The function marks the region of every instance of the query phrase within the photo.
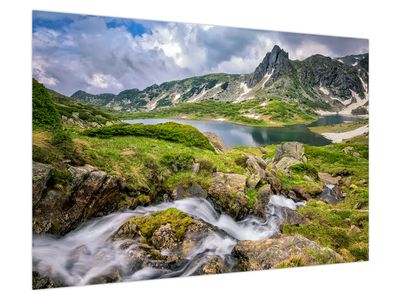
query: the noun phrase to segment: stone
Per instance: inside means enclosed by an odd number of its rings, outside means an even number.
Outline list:
[[[318,177],[320,181],[321,181],[325,184],[327,184],[338,185],[341,179],[341,177],[339,176],[334,177],[328,173],[318,173]]]
[[[227,272],[228,270],[226,267],[222,258],[218,256],[210,256],[209,258],[208,256],[206,263],[203,265],[202,270],[202,274],[219,274]]]
[[[343,149],[342,151],[346,154],[348,154],[354,150],[354,148],[352,146],[348,146],[344,148]]]
[[[280,207],[279,210],[279,212],[282,218],[282,224],[280,225],[296,225],[306,224],[307,222],[306,218],[304,218],[301,214],[296,211],[286,207]]]
[[[151,238],[151,243],[158,249],[172,249],[176,248],[177,244],[174,233],[171,229],[171,224],[168,223],[159,227],[157,230],[155,230]]]
[[[290,157],[298,161],[302,162],[306,162],[306,158],[304,152],[304,145],[298,142],[286,142],[288,143],[283,143],[278,146],[275,151],[275,156],[274,160],[276,161],[280,161],[283,157]]]
[[[200,185],[196,183],[192,183],[188,188],[184,188],[180,183],[172,192],[172,197],[174,200],[178,200],[191,197],[207,198],[208,195],[206,190],[203,189]]]
[[[193,174],[197,174],[199,172],[200,168],[200,164],[201,163],[197,162],[193,164],[192,169],[191,169]]]
[[[33,206],[35,206],[37,202],[38,203],[41,198],[44,191],[47,187],[46,186],[48,181],[51,177],[54,172],[54,168],[50,165],[37,162],[34,161],[32,165],[32,196]]]
[[[49,189],[41,199],[37,201],[33,215],[33,231],[37,234],[43,233],[64,234],[76,227],[86,220],[106,210],[115,205],[121,196],[121,181],[116,177],[89,165],[77,167],[70,167],[69,172],[72,178],[66,185],[64,190]]]
[[[208,193],[214,202],[217,208],[229,214],[235,218],[241,218],[245,216],[247,212],[246,206],[249,201],[245,195],[246,183],[246,176],[238,174],[232,174],[228,173],[216,172],[212,178],[212,182],[210,187]]]
[[[210,142],[213,146],[216,151],[220,153],[224,153],[225,154],[227,152],[226,147],[223,142],[219,136],[211,132],[204,132],[203,134],[208,138]]]
[[[272,189],[270,184],[265,184],[259,189],[257,194],[257,198],[266,203],[270,202],[269,201],[269,199],[272,193]]]
[[[301,259],[302,265],[315,265],[322,264],[344,262],[343,258],[338,254],[329,248],[324,248],[304,237],[298,235],[294,236],[283,236],[281,235],[276,237],[257,241],[239,241],[233,249],[232,254],[238,261],[236,268],[240,271],[244,271],[261,270],[274,268],[283,263],[290,261],[291,258]]]
[[[360,233],[362,230],[358,227],[354,225],[350,225],[352,226],[350,227],[348,233],[349,231],[349,235],[354,235],[352,234]]]

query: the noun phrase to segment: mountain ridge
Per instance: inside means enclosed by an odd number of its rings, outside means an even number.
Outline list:
[[[243,74],[213,73],[184,79],[165,82],[159,85],[154,84],[142,90],[135,88],[121,91],[119,94],[105,93],[94,95],[81,90],[74,93],[71,97],[81,102],[98,106],[104,106],[119,111],[129,112],[142,111],[150,111],[183,103],[199,102],[205,100],[225,101],[236,103],[249,100],[262,98],[266,99],[270,96],[281,97],[283,101],[288,99],[306,102],[313,102],[315,107],[328,107],[332,111],[344,111],[350,106],[354,109],[363,107],[368,111],[368,54],[352,55],[336,58],[315,54],[303,60],[289,60],[289,54],[276,44],[269,53],[268,51],[253,73]]]

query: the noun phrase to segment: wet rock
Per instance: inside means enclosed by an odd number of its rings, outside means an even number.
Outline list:
[[[216,151],[220,153],[226,153],[227,151],[225,146],[223,142],[219,136],[211,132],[204,132],[203,134],[208,138],[210,142],[213,146]]]
[[[47,183],[54,171],[54,168],[50,165],[37,162],[33,162],[32,167],[32,192],[33,206],[35,206],[37,202],[41,199],[43,193],[46,188]]]
[[[171,224],[167,223],[167,224],[161,226],[156,230],[154,232],[151,238],[151,243],[158,249],[171,249],[176,248],[177,244],[175,237],[175,235],[172,230],[171,228]]]
[[[62,287],[64,286],[60,280],[54,279],[48,278],[50,277],[40,275],[38,272],[33,272],[32,275],[32,289],[40,289],[51,288]]]
[[[286,207],[281,207],[279,210],[280,215],[281,213],[282,221],[282,225],[299,225],[307,223],[307,220],[301,214],[294,210],[290,209]]]
[[[72,178],[66,185],[65,190],[60,191],[55,189],[48,190],[46,194],[41,199],[37,201],[33,214],[33,231],[38,234],[45,233],[63,234],[77,227],[79,224],[103,211],[108,210],[109,206],[115,204],[121,196],[121,183],[118,178],[89,165],[78,167],[70,167],[69,172]]]
[[[208,191],[209,195],[215,203],[216,207],[229,214],[235,218],[241,218],[245,216],[247,212],[246,206],[249,201],[245,195],[246,181],[246,176],[237,174],[230,174],[218,172],[213,176],[211,185]]]
[[[295,258],[301,261],[301,265],[316,265],[321,264],[343,262],[343,258],[339,254],[328,248],[324,248],[302,236],[277,236],[279,237],[256,241],[239,241],[233,250],[232,255],[238,260],[237,269],[241,271],[260,270],[268,269],[277,267],[288,262],[293,258]]]
[[[192,197],[207,198],[208,195],[206,190],[203,189],[200,185],[196,183],[192,183],[188,188],[185,188],[180,184],[173,190],[172,195],[173,199],[176,200]]]
[[[269,201],[269,199],[272,193],[272,189],[270,184],[265,184],[259,189],[257,194],[257,198],[266,203],[270,202]]]
[[[217,256],[210,256],[209,258],[208,256],[207,262],[203,265],[202,270],[202,274],[219,274],[227,272],[228,270],[224,263],[224,261],[221,257]]]

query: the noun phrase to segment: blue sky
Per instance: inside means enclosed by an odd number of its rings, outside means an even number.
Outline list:
[[[91,93],[117,93],[125,89],[137,88],[142,89],[150,85],[183,78],[217,72],[238,73],[251,73],[276,43],[288,52],[291,59],[303,59],[314,54],[321,54],[334,57],[368,52],[368,40],[351,38],[299,34],[216,26],[107,17],[34,11],[32,29],[32,55],[33,76],[48,87],[69,96],[77,90],[84,90]]]

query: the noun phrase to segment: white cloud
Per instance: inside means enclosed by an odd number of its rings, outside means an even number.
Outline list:
[[[251,73],[274,45],[278,44],[288,52],[291,59],[302,59],[317,53],[334,56],[347,51],[357,52],[368,47],[368,43],[363,40],[348,39],[303,35],[192,24],[156,22],[147,21],[143,22],[148,30],[141,35],[132,36],[126,25],[108,27],[104,17],[81,17],[74,18],[58,30],[52,28],[36,27],[33,36],[33,75],[40,81],[65,94],[71,94],[79,89],[94,93],[112,92],[117,93],[124,89],[138,88],[142,89],[152,84],[215,72],[242,73]],[[60,14],[55,20],[62,19]]]

